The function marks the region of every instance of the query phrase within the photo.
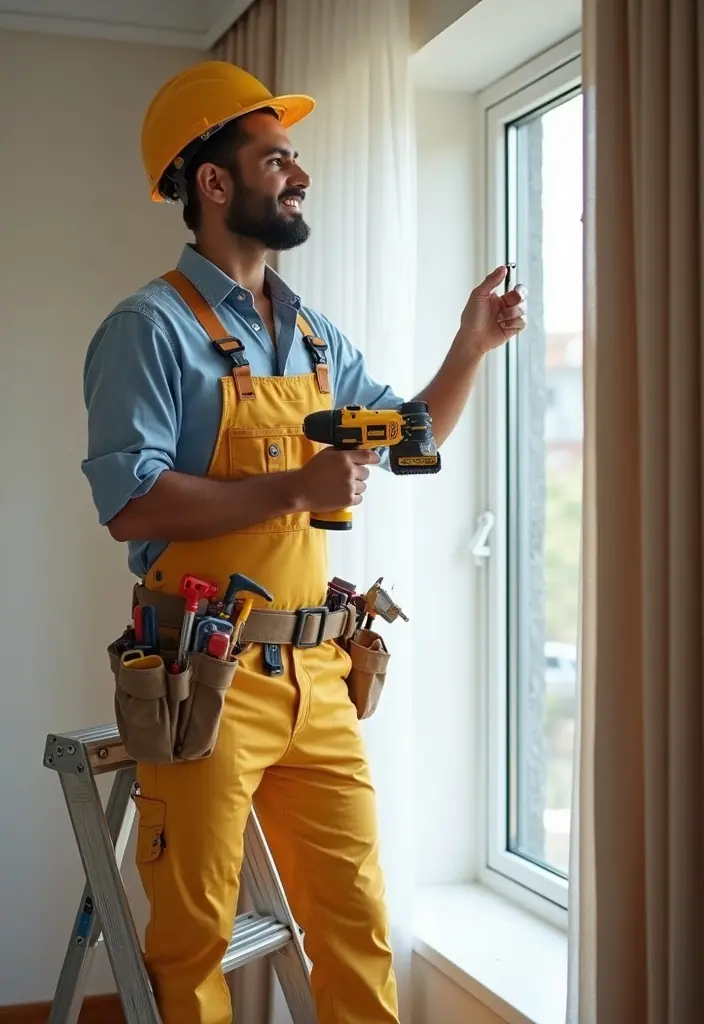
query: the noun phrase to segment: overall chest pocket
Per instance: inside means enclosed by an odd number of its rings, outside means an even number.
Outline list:
[[[256,476],[301,469],[323,446],[304,438],[301,428],[289,426],[275,426],[270,428],[245,430],[233,429],[228,432],[228,474],[230,479],[236,480]],[[278,517],[245,528],[237,532],[248,533],[284,532],[309,528],[309,512],[302,512]]]

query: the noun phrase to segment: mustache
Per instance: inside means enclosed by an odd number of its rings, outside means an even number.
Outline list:
[[[298,198],[302,203],[306,197],[306,192],[302,189],[295,189],[290,189],[280,194],[279,201],[289,198]]]

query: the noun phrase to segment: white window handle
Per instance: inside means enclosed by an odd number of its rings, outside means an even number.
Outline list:
[[[481,565],[483,560],[489,558],[491,551],[487,543],[488,538],[495,523],[495,517],[492,512],[486,511],[477,518],[475,531],[469,543],[469,550],[474,557],[477,565]]]

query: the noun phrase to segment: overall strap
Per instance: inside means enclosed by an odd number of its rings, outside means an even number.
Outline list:
[[[189,308],[219,352],[229,357],[234,364],[232,373],[239,400],[252,400],[256,397],[249,363],[244,354],[244,345],[237,339],[229,335],[213,309],[198,290],[186,276],[178,270],[173,270],[162,275],[162,279],[175,289]]]
[[[304,343],[310,351],[318,385],[319,391],[324,394],[331,393],[327,355],[327,342],[315,336],[307,320],[299,313],[297,317],[297,325],[303,336]]]

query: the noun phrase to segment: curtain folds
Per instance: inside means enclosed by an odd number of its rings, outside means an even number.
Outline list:
[[[683,1024],[700,1019],[704,1002],[701,930],[704,907],[704,710],[702,499],[704,484],[703,348],[704,331],[704,8],[698,0],[609,0],[586,0],[584,33],[586,134],[585,521],[579,821],[573,849],[573,923],[569,1020],[585,1024]]]
[[[291,130],[292,139],[313,182],[305,204],[305,215],[312,227],[311,239],[299,249],[278,255],[277,269],[308,304],[330,317],[364,353],[371,373],[403,396],[413,394],[413,325],[415,257],[415,156],[409,58],[411,50],[407,0],[285,0],[257,0],[215,47],[215,56],[237,63],[259,77],[272,91],[309,93],[317,100],[315,114]],[[410,1022],[409,988],[413,905],[412,731],[410,638],[400,625],[393,627],[388,639],[394,654],[379,712],[364,727],[378,797],[381,841],[403,1022]],[[398,491],[385,473],[379,472],[349,535],[330,538],[330,570],[367,588],[380,575],[389,586],[395,582],[401,603],[412,612],[412,505],[398,502]],[[283,1024],[286,1015],[275,1009],[274,1024]],[[246,1024],[258,1024],[258,1018],[240,1014]]]

